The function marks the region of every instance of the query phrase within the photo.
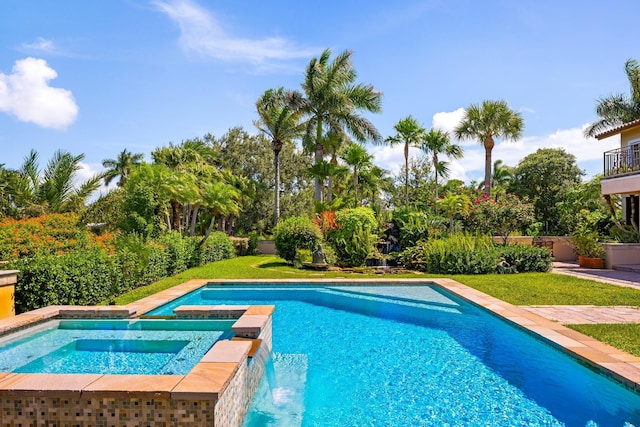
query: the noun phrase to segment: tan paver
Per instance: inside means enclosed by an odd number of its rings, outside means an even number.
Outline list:
[[[171,390],[185,377],[181,375],[104,375],[83,389],[82,394],[83,398],[97,395],[118,398],[138,397],[145,398],[169,398]]]
[[[607,307],[587,305],[575,306],[558,305],[556,306],[521,306],[526,310],[551,320],[564,324],[587,324],[610,323],[640,323],[640,309],[636,307],[618,306]]]

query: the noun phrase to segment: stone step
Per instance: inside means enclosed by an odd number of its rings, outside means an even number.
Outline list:
[[[620,265],[616,265],[612,266],[613,271],[614,270],[623,271],[629,272],[640,273],[640,264],[624,264]]]

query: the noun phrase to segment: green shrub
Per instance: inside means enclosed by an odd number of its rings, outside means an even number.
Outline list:
[[[497,248],[500,258],[506,262],[508,266],[515,267],[515,270],[520,273],[529,272],[549,272],[552,266],[552,256],[551,252],[548,248],[531,246],[522,244],[514,244],[505,246],[500,245]]]
[[[15,302],[16,312],[20,313],[49,305],[89,305],[96,304],[108,298],[111,294],[113,288],[108,256],[101,248],[90,248],[59,255],[39,255],[14,261],[4,267],[19,270],[15,294]]]
[[[496,247],[488,236],[476,236],[463,233],[457,233],[440,240],[434,239],[420,242],[417,246],[405,249],[400,256],[401,262],[408,268],[434,274],[485,274],[495,272],[499,261],[499,256]]]
[[[438,238],[447,233],[447,223],[444,219],[436,217],[431,217],[427,214],[423,212],[411,211],[407,209],[399,209],[394,212],[393,221],[398,227],[400,231],[401,244],[402,248],[407,248],[416,245],[419,241],[431,238]]]
[[[160,236],[157,240],[157,242],[165,246],[168,256],[167,274],[171,276],[186,270],[189,266],[193,249],[190,245],[187,238],[183,238],[179,232],[175,231],[171,231]]]
[[[258,247],[260,240],[260,236],[258,232],[254,231],[251,231],[248,236],[248,240],[247,255],[256,255],[258,251]]]
[[[366,259],[374,250],[375,243],[377,242],[377,236],[375,232],[377,224],[373,211],[369,208],[359,207],[361,208],[345,209],[337,212],[335,217],[336,223],[336,228],[329,231],[328,238],[334,249],[338,264],[351,267],[364,266]]]
[[[197,237],[192,238],[196,246],[193,253],[191,266],[198,266],[213,262],[235,257],[235,247],[229,236],[223,232],[212,232],[203,245],[197,246],[201,238]]]
[[[315,250],[322,237],[319,227],[306,217],[293,216],[284,220],[277,225],[274,230],[274,242],[278,255],[290,263],[294,263],[297,249],[307,249],[311,251]]]

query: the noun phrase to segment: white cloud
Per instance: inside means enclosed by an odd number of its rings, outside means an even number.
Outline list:
[[[35,42],[29,43],[25,43],[21,44],[19,50],[24,52],[44,54],[55,55],[61,54],[57,48],[52,40],[46,39],[42,37],[38,37]]]
[[[45,128],[64,128],[73,122],[77,117],[78,109],[71,91],[64,89],[49,86],[49,81],[57,77],[56,71],[49,67],[45,60],[30,57],[16,61],[11,74],[0,73],[0,111],[13,115],[20,121],[31,122]]]
[[[434,128],[438,128],[444,131],[448,132],[453,136],[453,131],[455,127],[459,124],[463,117],[465,112],[465,108],[460,108],[456,110],[451,112],[439,112],[433,115],[432,126]]]
[[[580,127],[561,129],[549,134],[540,136],[526,136],[515,142],[508,142],[498,139],[492,153],[492,163],[499,159],[507,166],[516,166],[526,156],[542,148],[563,148],[566,152],[575,156],[579,167],[584,168],[581,164],[601,160],[604,152],[620,146],[619,137],[613,137],[600,141],[584,138],[584,131],[588,124]],[[463,146],[465,151],[462,159],[450,161],[450,179],[459,179],[468,183],[472,180],[481,181],[484,177],[485,152],[483,146],[475,140],[457,141],[453,141]],[[397,146],[393,147],[385,146],[383,147],[374,147],[372,151],[377,164],[397,175],[404,164],[403,146]],[[433,115],[433,126],[451,132],[460,121],[465,110],[461,108],[451,112],[440,112]],[[422,155],[418,149],[410,149],[410,158]],[[587,170],[586,177],[602,172],[600,170]]]
[[[240,61],[268,67],[270,62],[309,57],[317,53],[319,49],[300,49],[287,39],[276,37],[272,37],[261,39],[251,39],[236,37],[228,33],[222,26],[213,14],[190,0],[153,0],[152,4],[171,19],[177,23],[181,30],[180,42],[183,48],[188,51],[194,51],[206,56],[226,61]]]

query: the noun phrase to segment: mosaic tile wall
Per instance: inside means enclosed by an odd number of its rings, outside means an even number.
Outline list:
[[[214,405],[212,401],[205,400],[180,401],[164,399],[110,398],[94,398],[88,399],[80,398],[22,397],[6,397],[1,400],[2,421],[0,425],[4,427],[106,427],[158,427],[181,426],[187,427],[214,426]]]

